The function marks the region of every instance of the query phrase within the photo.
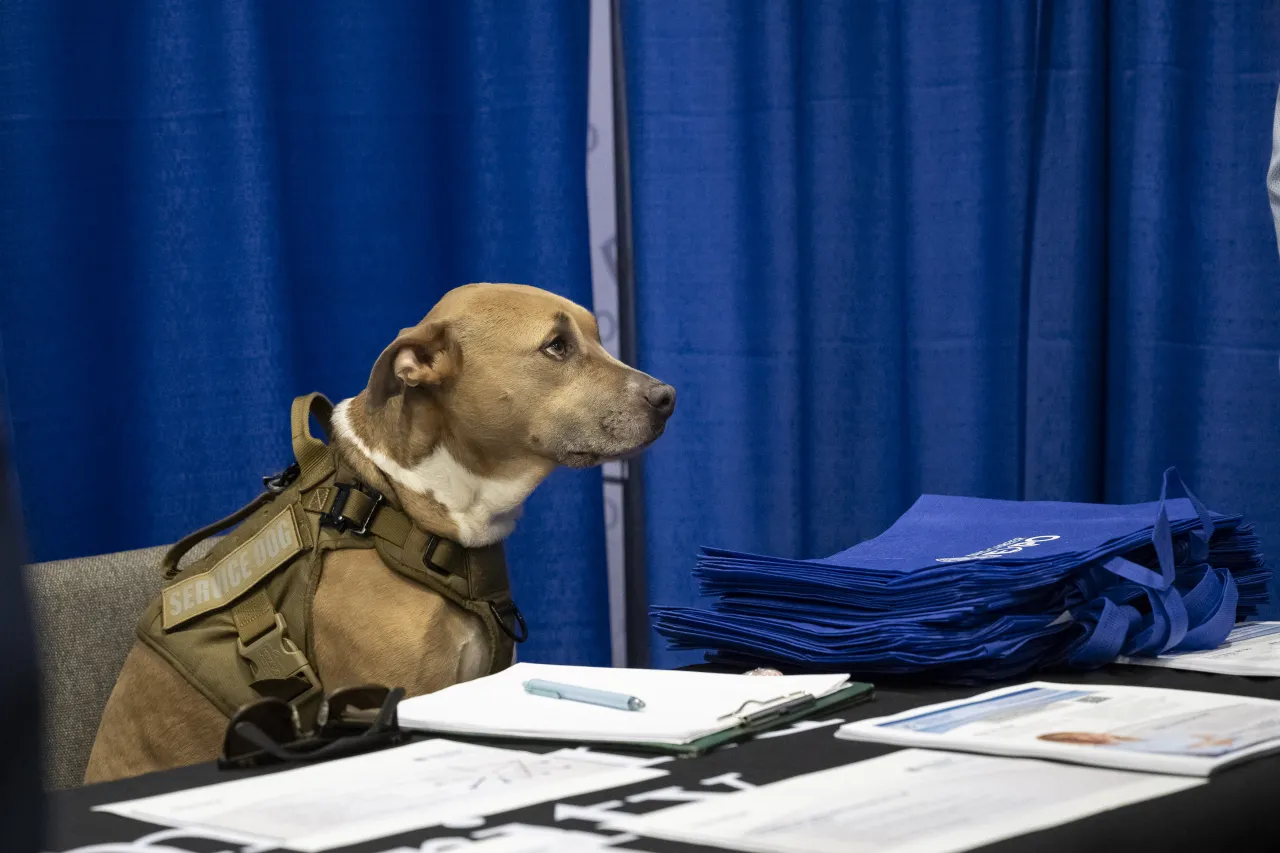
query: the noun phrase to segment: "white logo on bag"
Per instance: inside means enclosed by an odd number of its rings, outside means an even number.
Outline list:
[[[1048,542],[1060,539],[1060,535],[1047,535],[1022,538],[1016,538],[992,547],[962,557],[936,558],[936,561],[946,563],[988,559],[1020,552],[1025,548],[1032,547]]]

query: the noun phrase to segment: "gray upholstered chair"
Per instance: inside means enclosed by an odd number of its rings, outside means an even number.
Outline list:
[[[147,603],[163,584],[160,562],[164,547],[30,565],[26,570],[40,654],[43,683],[43,707],[45,785],[52,790],[80,785],[103,709],[134,639],[135,625]],[[200,554],[213,543],[205,542],[192,556]]]

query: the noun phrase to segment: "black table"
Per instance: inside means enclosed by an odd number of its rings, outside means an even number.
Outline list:
[[[1280,850],[1280,758],[1279,754],[1225,770],[1205,786],[1137,804],[982,848],[988,851],[1125,851],[1225,851]],[[734,781],[757,785],[885,754],[895,747],[836,740],[833,725],[757,740],[695,758],[673,760],[660,766],[670,774],[654,781],[582,795],[489,817],[475,829],[430,828],[342,849],[344,853],[384,853],[418,847],[429,838],[469,837],[472,832],[517,823],[595,832],[608,809],[575,809],[618,801],[612,808],[625,813],[641,813],[670,805],[688,792],[733,790]],[[48,850],[62,853],[95,844],[135,841],[158,828],[112,815],[92,812],[92,806],[158,794],[274,770],[223,772],[208,764],[52,794]],[[1280,679],[1252,679],[1135,667],[1117,667],[1085,676],[1047,675],[1042,680],[1168,687],[1280,699]],[[991,688],[920,688],[878,684],[875,699],[836,715],[847,721],[891,714],[928,704],[970,696]],[[718,850],[644,838],[616,848],[674,852]],[[169,845],[199,853],[229,849],[226,843],[171,841]],[[525,747],[531,751],[546,751],[551,748]]]

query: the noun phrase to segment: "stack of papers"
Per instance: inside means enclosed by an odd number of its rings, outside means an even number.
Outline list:
[[[955,853],[1204,784],[1199,780],[1157,776],[1033,761],[905,749],[884,756],[690,804],[611,822],[608,828],[677,841],[761,853]]]
[[[1203,777],[1230,765],[1280,750],[1280,701],[1194,691],[1141,687],[1062,684],[1035,682],[990,692],[968,699],[919,708],[900,714],[848,723],[837,731],[838,738],[898,745],[1041,758],[1129,770]]]
[[[657,747],[708,747],[707,740],[739,730],[747,718],[786,705],[803,714],[870,695],[871,685],[851,683],[845,674],[769,677],[676,671],[565,666],[519,663],[496,674],[403,701],[397,708],[400,726],[443,734],[555,741],[623,744]],[[526,693],[523,682],[537,679],[633,696],[644,701],[643,710],[628,711]]]
[[[838,669],[862,673],[923,673],[940,680],[967,681],[1013,677],[1047,665],[1100,666],[1118,658],[1217,648],[1235,625],[1268,600],[1268,580],[1257,537],[1239,515],[1213,513],[1191,497],[1133,505],[1021,502],[925,495],[884,534],[831,557],[815,560],[787,559],[705,548],[694,571],[704,593],[715,598],[711,608],[655,607],[655,626],[674,649],[705,651],[711,660],[733,665],[782,665],[807,670]],[[1166,487],[1177,474],[1166,472]]]
[[[666,771],[615,759],[574,753],[552,753],[546,755],[432,739],[373,753],[141,799],[100,806],[94,809],[162,826],[202,829],[242,843],[314,853],[468,818],[483,817],[572,796],[665,777]]]

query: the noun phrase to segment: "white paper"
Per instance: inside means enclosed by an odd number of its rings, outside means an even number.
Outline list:
[[[677,760],[677,756],[669,755],[622,755],[601,751],[585,746],[574,746],[556,750],[546,754],[554,756],[585,757],[594,762],[614,766],[639,767],[645,767],[668,763]]]
[[[736,721],[721,717],[758,710],[764,704],[801,692],[822,697],[847,683],[848,675],[776,676],[771,677],[639,669],[581,667],[520,663],[499,673],[404,701],[397,707],[400,726],[445,733],[624,743],[654,743],[683,744],[725,729]],[[625,711],[525,693],[522,683],[533,678],[623,693],[642,699],[646,706],[640,711]]]
[[[609,823],[608,828],[677,841],[765,853],[954,853],[1204,784],[1201,780],[1073,766],[1041,761],[908,749],[865,761],[800,776],[753,789]]]
[[[615,840],[607,836],[548,827],[521,825],[505,830],[501,835],[461,845],[457,849],[458,853],[598,853],[615,849],[612,845]],[[620,853],[644,853],[636,848],[630,847]]]
[[[1213,673],[1251,676],[1280,677],[1280,622],[1250,622],[1237,625],[1222,646],[1210,651],[1167,653],[1158,657],[1119,657],[1117,663],[1159,667]]]
[[[378,752],[267,775],[97,807],[98,810],[164,826],[214,829],[249,840],[312,853],[380,838],[465,817],[482,817],[552,800],[666,776],[660,769],[595,762],[588,756],[552,756],[432,739]]]
[[[971,699],[937,704],[890,716],[848,723],[837,731],[838,738],[912,746],[1045,758],[1115,768],[1199,776],[1206,776],[1223,766],[1280,749],[1280,701],[1173,689],[1103,685],[1074,685],[1033,682],[985,693]]]

